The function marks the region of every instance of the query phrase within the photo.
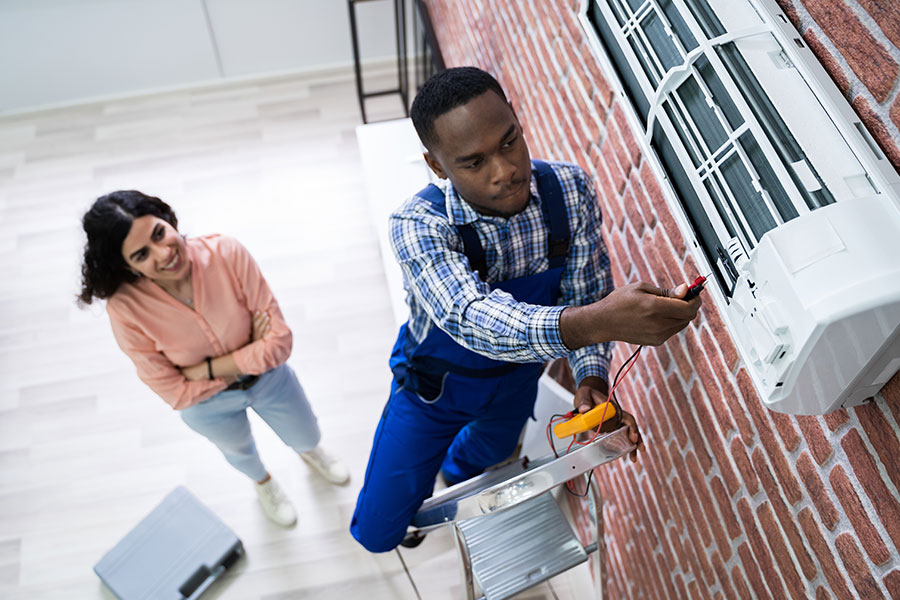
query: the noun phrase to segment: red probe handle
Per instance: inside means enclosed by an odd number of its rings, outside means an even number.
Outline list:
[[[699,295],[699,294],[703,289],[706,281],[706,277],[702,276],[698,276],[694,281],[688,289],[683,299],[687,301],[691,300]]]

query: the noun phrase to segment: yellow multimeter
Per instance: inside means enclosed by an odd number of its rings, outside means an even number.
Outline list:
[[[616,406],[611,402],[604,402],[585,413],[576,415],[570,419],[554,426],[553,430],[556,437],[561,439],[581,433],[596,428],[606,421],[616,418],[617,414]]]

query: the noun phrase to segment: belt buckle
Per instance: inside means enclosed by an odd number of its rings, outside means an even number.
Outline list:
[[[251,388],[258,381],[259,377],[258,375],[248,375],[239,380],[239,389],[245,391]]]

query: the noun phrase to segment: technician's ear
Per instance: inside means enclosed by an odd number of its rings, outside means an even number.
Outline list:
[[[426,162],[429,167],[435,174],[438,178],[442,179],[446,179],[448,178],[445,172],[440,164],[434,156],[429,152],[427,151],[422,154]]]

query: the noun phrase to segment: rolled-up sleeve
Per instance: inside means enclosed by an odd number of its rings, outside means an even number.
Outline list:
[[[570,354],[560,338],[559,321],[563,306],[539,306],[517,301],[507,292],[497,289],[493,290],[473,273],[465,255],[457,249],[460,245],[457,235],[447,221],[422,209],[403,211],[392,216],[390,223],[392,246],[403,271],[410,292],[425,310],[433,323],[464,347],[494,359],[515,362],[541,362]]]
[[[135,365],[138,377],[175,410],[181,410],[199,403],[224,389],[226,385],[223,379],[217,378],[212,380],[190,381],[185,378],[176,366],[157,350],[153,341],[142,332],[139,326],[134,323],[132,319],[120,312],[113,303],[107,303],[107,310],[114,336],[119,346]]]
[[[222,254],[232,271],[245,299],[247,309],[251,315],[258,310],[269,314],[270,330],[265,336],[234,351],[232,355],[235,363],[243,374],[261,374],[286,362],[292,350],[292,333],[283,316],[277,301],[253,258],[243,245],[232,238],[223,239]]]

